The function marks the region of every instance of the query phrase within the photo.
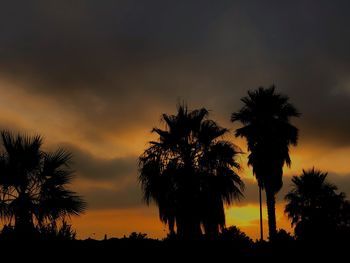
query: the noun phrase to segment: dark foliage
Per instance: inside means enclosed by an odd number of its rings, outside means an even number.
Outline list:
[[[246,138],[248,145],[248,150],[250,153],[248,157],[248,165],[253,166],[253,172],[258,182],[259,187],[265,190],[268,213],[269,233],[270,240],[276,235],[275,200],[275,196],[282,186],[282,182],[283,168],[284,164],[291,165],[291,160],[289,154],[289,145],[297,145],[298,133],[298,129],[290,123],[290,119],[300,115],[296,109],[289,101],[288,97],[275,92],[275,86],[268,88],[261,88],[252,91],[248,91],[248,96],[241,99],[244,105],[240,110],[232,114],[231,121],[234,122],[240,121],[244,126],[236,130],[235,135],[238,137],[242,137]]]
[[[201,226],[207,235],[217,235],[225,225],[224,204],[231,204],[233,200],[241,197],[244,185],[236,172],[240,167],[236,160],[239,149],[229,142],[221,139],[227,130],[219,126],[212,120],[208,119],[208,112],[205,108],[189,111],[186,106],[179,106],[176,115],[163,114],[162,119],[166,125],[166,130],[154,128],[153,132],[159,136],[157,141],[149,143],[151,144],[140,157],[139,161],[140,180],[146,202],[154,201],[158,206],[161,221],[168,224],[171,236],[176,234],[184,238],[199,238],[202,233]]]
[[[72,234],[70,228],[64,220],[71,215],[79,215],[84,211],[86,205],[84,201],[72,191],[68,190],[68,186],[73,178],[73,174],[69,166],[71,158],[71,154],[61,149],[54,152],[45,152],[41,150],[42,142],[42,138],[39,136],[32,137],[23,135],[15,135],[6,131],[1,132],[2,146],[0,154],[0,217],[5,226],[3,233],[9,233],[12,228],[16,237],[25,238],[29,238],[36,237],[38,233],[42,232],[49,233],[55,233],[59,236],[66,236]],[[63,221],[61,228],[57,225]]]
[[[293,188],[286,196],[287,203],[285,211],[295,227],[295,234],[298,239],[303,240],[312,240],[320,242],[329,242],[332,240],[349,238],[350,223],[349,202],[345,198],[345,194],[341,192],[337,193],[337,187],[326,180],[328,174],[314,169],[308,170],[303,170],[302,175],[292,177]]]

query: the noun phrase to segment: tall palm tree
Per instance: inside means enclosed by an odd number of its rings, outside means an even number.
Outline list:
[[[73,192],[68,190],[67,187],[73,177],[73,172],[69,169],[69,165],[71,158],[71,154],[61,149],[51,153],[47,153],[41,150],[42,143],[42,139],[39,135],[34,137],[19,135],[16,136],[7,131],[2,131],[1,136],[3,149],[0,155],[0,215],[2,220],[9,225],[13,225],[17,233],[23,236],[32,234],[36,227],[40,227],[46,224],[56,224],[57,221],[71,215],[78,215],[84,211],[86,205],[82,199]]]
[[[208,111],[203,108],[198,110],[188,111],[187,106],[179,106],[176,115],[163,114],[162,118],[166,125],[166,130],[156,128],[152,131],[159,136],[158,140],[150,142],[149,146],[139,158],[139,176],[145,199],[148,204],[153,200],[158,206],[161,221],[169,226],[170,234],[175,234],[184,238],[195,238],[202,234],[201,225],[206,234],[215,235],[225,226],[224,204],[231,204],[233,200],[242,196],[243,184],[236,172],[240,165],[235,160],[239,150],[234,145],[220,138],[228,131],[218,126],[214,121],[208,119]]]
[[[350,225],[349,202],[345,200],[345,193],[337,193],[337,187],[327,181],[327,174],[313,168],[307,171],[303,170],[302,176],[294,176],[292,179],[293,187],[285,197],[287,204],[285,208],[285,212],[292,221],[292,225],[295,225],[295,235],[300,239],[312,239],[319,240],[333,236],[342,231],[344,226],[346,227],[348,232]]]
[[[253,166],[253,172],[258,182],[259,190],[264,189],[266,193],[266,198],[268,214],[269,236],[271,241],[276,234],[275,200],[275,196],[282,186],[282,181],[283,169],[284,164],[291,165],[291,160],[289,154],[289,145],[297,145],[298,133],[298,129],[290,123],[290,118],[300,116],[295,107],[290,103],[288,97],[275,92],[275,86],[268,88],[261,87],[256,90],[248,91],[248,96],[241,99],[244,105],[240,110],[232,114],[231,121],[233,122],[240,121],[244,126],[235,131],[236,137],[245,137],[247,141],[249,154],[248,159],[248,165]]]

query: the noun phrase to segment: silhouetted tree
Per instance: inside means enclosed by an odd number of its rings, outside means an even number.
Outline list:
[[[226,241],[232,241],[236,243],[236,244],[250,246],[253,244],[253,240],[243,232],[237,227],[235,226],[231,226],[231,227],[223,229],[221,234],[220,235],[220,239]]]
[[[283,229],[279,229],[276,234],[275,238],[276,242],[280,245],[283,245],[290,244],[295,241],[295,239],[290,233]]]
[[[57,230],[56,224],[59,220],[63,220],[67,216],[74,215],[78,215],[84,211],[85,207],[85,202],[73,192],[67,189],[67,185],[72,181],[73,174],[69,167],[69,163],[71,159],[71,154],[61,149],[51,153],[41,151],[42,139],[39,135],[33,137],[21,135],[16,136],[6,131],[1,132],[2,146],[2,151],[0,155],[0,215],[3,222],[9,226],[13,225],[16,233],[22,237],[28,236],[34,233],[35,228],[40,229],[50,226]]]
[[[276,232],[275,201],[275,196],[282,186],[283,167],[285,163],[290,167],[291,161],[289,154],[289,145],[297,145],[298,133],[298,129],[290,123],[290,118],[299,116],[300,115],[294,106],[289,102],[289,98],[275,92],[275,86],[268,88],[260,88],[252,91],[248,91],[248,96],[241,99],[244,105],[239,111],[232,114],[231,121],[233,122],[240,121],[244,126],[241,128],[237,129],[235,133],[236,137],[245,137],[247,141],[249,154],[248,159],[248,165],[253,166],[253,172],[258,182],[261,201],[261,190],[265,188],[268,214],[269,235],[270,241],[275,236]]]
[[[150,145],[140,157],[139,162],[140,180],[146,202],[155,201],[158,206],[161,221],[168,224],[171,236],[175,233],[175,225],[178,236],[186,238],[198,237],[202,233],[201,226],[203,226],[205,233],[211,235],[216,235],[225,224],[224,203],[229,204],[242,195],[243,184],[236,172],[239,166],[235,159],[239,150],[230,142],[219,139],[228,131],[218,126],[214,121],[207,119],[208,111],[203,108],[198,110],[188,111],[187,106],[179,106],[177,115],[171,115],[163,114],[162,118],[166,125],[166,130],[156,128],[152,130],[159,136],[158,141],[150,142]]]
[[[292,180],[293,184],[293,188],[286,196],[287,204],[285,208],[285,212],[292,221],[292,225],[295,225],[295,234],[298,239],[307,240],[323,240],[338,236],[345,231],[349,232],[350,223],[349,206],[349,202],[345,200],[345,193],[337,193],[337,187],[326,181],[327,173],[313,169],[307,171],[303,170],[302,176],[294,176]]]
[[[42,225],[39,227],[37,227],[41,240],[55,240],[55,241],[59,240],[64,241],[71,240],[75,240],[76,236],[76,232],[68,222],[64,219],[62,219],[61,222],[57,222],[57,220],[53,223]]]
[[[130,234],[128,238],[132,240],[142,240],[147,239],[147,234],[145,233],[137,232],[139,233],[135,232],[134,232],[130,233]]]

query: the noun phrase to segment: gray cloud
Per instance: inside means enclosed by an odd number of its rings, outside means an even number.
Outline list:
[[[328,174],[327,181],[337,186],[338,188],[338,193],[343,191],[346,195],[348,200],[350,200],[350,174],[338,174],[331,171]],[[253,204],[258,205],[259,199],[258,191],[258,187],[256,182],[248,181],[246,179],[245,183],[246,189],[245,187],[244,195],[245,197],[240,201],[235,203],[235,205],[240,206],[244,206],[249,204]],[[276,196],[276,202],[284,202],[284,198],[287,193],[292,189],[293,185],[292,181],[292,177],[288,176],[284,176],[283,181],[283,186]],[[263,200],[265,200],[265,193],[263,193]]]
[[[331,171],[329,171],[328,174],[326,181],[335,185],[338,189],[338,193],[343,191],[346,195],[348,200],[350,200],[350,174],[338,174]],[[293,185],[292,180],[291,182],[292,177],[284,177],[284,185],[280,192],[279,191],[278,198],[279,200],[283,200],[284,196],[290,191]],[[326,172],[328,171],[324,171],[322,172]],[[314,168],[317,169],[317,167]]]
[[[257,205],[258,205],[259,201],[258,186],[256,182],[249,181],[245,181],[245,185],[244,198],[242,198],[239,202],[235,202],[235,206]],[[277,203],[282,202],[284,202],[284,197],[288,192],[291,188],[291,177],[284,177],[284,183],[282,188],[278,193],[276,196],[276,201]],[[265,193],[263,190],[262,195],[263,204],[265,207]],[[350,183],[350,178],[349,181]]]
[[[105,138],[104,133],[128,132],[156,126],[161,113],[175,110],[175,104],[180,99],[186,100],[192,107],[208,107],[225,126],[236,127],[229,122],[230,114],[241,107],[240,99],[250,89],[275,83],[280,91],[289,95],[291,100],[302,113],[302,118],[295,123],[300,128],[303,141],[335,147],[350,145],[350,87],[349,70],[350,66],[349,1],[330,1],[324,0],[283,2],[279,1],[198,1],[129,0],[113,1],[75,1],[69,4],[58,1],[53,2],[41,0],[34,3],[26,1],[6,1],[0,11],[0,78],[6,78],[33,94],[39,94],[53,98],[79,120],[77,125],[88,141],[92,139],[98,143]],[[97,181],[118,181],[137,174],[137,157],[115,158],[109,160],[98,158],[70,144],[74,157],[74,167],[82,178]],[[120,207],[137,204],[140,196],[136,184],[127,186],[125,190],[111,191],[97,188],[85,193],[92,207]],[[258,202],[257,186],[247,182],[246,197],[238,205]],[[341,190],[350,194],[348,176],[329,175]],[[290,184],[287,178],[278,197],[281,201]]]
[[[81,193],[87,201],[89,209],[118,209],[138,207],[145,205],[142,198],[141,188],[136,184],[131,184],[119,190],[115,189],[116,190],[101,188],[93,188],[89,190],[83,191]]]
[[[327,178],[328,182],[329,182],[337,186],[338,190],[338,192],[343,192],[345,193],[348,200],[350,200],[350,174],[338,174],[330,171],[328,174]]]
[[[158,1],[76,1],[70,4],[39,1],[35,4],[22,3],[21,8],[13,1],[4,4],[0,16],[1,33],[0,56],[0,73],[19,83],[23,88],[53,96],[78,116],[86,129],[95,131],[94,136],[106,130],[127,131],[135,122],[152,126],[152,116],[161,114],[159,106],[166,111],[180,99],[184,99],[193,105],[206,106],[216,111],[224,118],[229,119],[230,113],[240,107],[239,98],[246,94],[246,90],[275,83],[281,91],[287,93],[303,114],[300,124],[304,138],[328,142],[334,146],[350,144],[349,101],[350,97],[348,72],[350,35],[348,31],[349,17],[346,12],[349,8],[349,1],[294,1],[290,3],[251,1],[201,1],[200,5],[195,1]]]
[[[124,188],[115,190],[95,187],[80,193],[86,198],[90,209],[104,209],[123,208],[144,206],[145,204],[142,200],[142,195],[140,186],[135,182],[130,184]],[[258,205],[259,200],[257,183],[246,181],[246,187],[244,193],[244,198],[234,203],[234,207],[239,207],[249,205]],[[350,196],[350,176],[333,174],[335,173],[330,173],[328,177],[328,181],[338,186],[339,191],[346,192],[348,200]],[[276,199],[277,203],[284,203],[284,196],[290,191],[292,186],[291,177],[284,177],[284,185],[280,192],[277,195]],[[265,194],[263,191],[263,204],[265,207]]]
[[[137,173],[137,157],[133,156],[129,157],[116,158],[110,159],[105,159],[96,157],[86,151],[82,150],[77,147],[70,144],[61,144],[61,146],[71,152],[73,157],[72,162],[72,166],[75,171],[79,174],[82,179],[101,181],[106,180],[104,181],[116,182],[126,178],[127,177],[134,176],[136,179]]]
[[[83,196],[88,205],[89,209],[107,209],[130,208],[143,205],[140,185],[137,182],[137,158],[133,156],[120,158],[106,159],[99,158],[71,144],[60,144],[64,149],[69,150],[72,154],[73,158],[71,166],[76,172],[80,180],[89,182],[89,187],[80,190],[79,194]],[[106,188],[98,184],[94,186],[94,182],[107,182],[110,186]]]

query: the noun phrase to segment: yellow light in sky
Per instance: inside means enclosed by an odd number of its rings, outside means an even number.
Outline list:
[[[124,209],[96,210],[88,210],[87,213],[79,217],[72,217],[73,227],[77,230],[78,238],[84,239],[89,237],[98,239],[102,239],[106,233],[108,238],[113,237],[119,237],[127,236],[132,232],[138,232],[147,233],[149,237],[162,239],[168,234],[168,228],[159,221],[158,210],[155,206],[147,207],[143,207]],[[259,207],[254,205],[226,208],[226,227],[234,225],[238,227],[254,240],[260,238],[259,217]],[[284,205],[279,203],[276,207],[276,217],[278,229],[282,228],[292,233],[293,231],[287,218],[283,213]],[[268,233],[268,227],[266,209],[264,206],[263,214],[264,222],[264,238],[267,239]]]
[[[246,206],[238,207],[234,206],[226,209],[226,226],[228,227],[234,225],[238,227],[250,237],[253,239],[257,239],[260,238],[260,226],[259,219],[260,221],[259,205],[248,205]],[[284,204],[276,204],[276,214],[277,228],[286,230],[288,232],[293,233],[293,230],[287,217],[284,213]],[[264,239],[267,239],[268,233],[268,220],[266,208],[263,203],[263,225]]]

